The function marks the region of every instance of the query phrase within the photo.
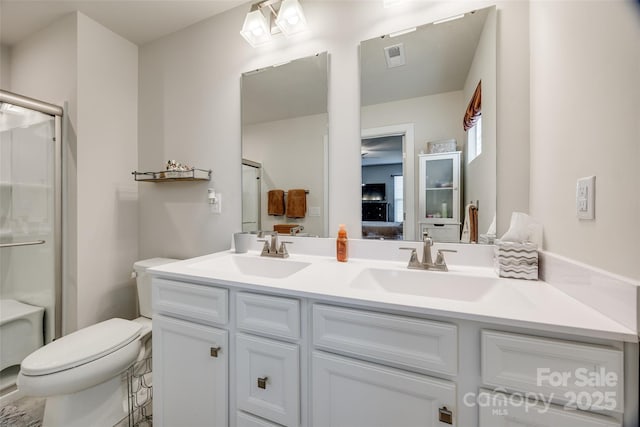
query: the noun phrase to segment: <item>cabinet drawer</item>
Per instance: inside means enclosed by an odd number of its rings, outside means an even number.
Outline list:
[[[498,393],[481,389],[482,398],[478,398],[479,406],[479,427],[508,427],[515,426],[556,427],[621,427],[621,422],[609,417],[577,410],[570,410],[553,404],[546,406],[542,400],[529,400],[523,405],[522,395],[513,395]]]
[[[236,367],[237,387],[237,408],[286,426],[299,426],[300,401],[299,368],[299,351],[297,345],[284,343],[239,333],[236,337],[236,343],[237,363]]]
[[[315,347],[376,361],[381,361],[393,365],[437,372],[452,375],[457,374],[458,364],[457,339],[457,326],[445,323],[338,307],[316,304],[313,308],[313,340]]]
[[[280,427],[279,425],[272,423],[268,421],[251,415],[240,411],[237,411],[237,420],[236,427]]]
[[[423,232],[428,232],[429,236],[435,241],[440,242],[460,242],[460,224],[421,224],[421,228],[420,237],[425,233]]]
[[[152,294],[153,312],[159,314],[164,314],[208,324],[226,324],[228,320],[228,290],[204,285],[199,285],[153,278]]]
[[[343,427],[438,426],[442,427],[457,425],[456,396],[456,385],[452,382],[352,359],[314,351],[312,359],[312,379],[311,383],[313,400],[312,411],[312,426]],[[439,409],[451,412],[451,423],[439,422],[440,416]]]
[[[614,348],[515,334],[484,330],[481,334],[481,370],[483,382],[488,385],[526,392],[540,393],[559,402],[578,403],[580,409],[608,409],[618,412],[624,412],[623,361],[623,352]]]
[[[268,296],[257,294],[242,292],[237,294],[236,305],[236,317],[238,329],[250,332],[270,334],[279,337],[290,339],[298,339],[300,336],[300,305],[299,300],[288,298]]]

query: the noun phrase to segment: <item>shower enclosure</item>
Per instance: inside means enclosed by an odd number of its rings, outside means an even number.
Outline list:
[[[62,194],[61,189],[61,126],[62,108],[49,104],[0,90],[0,369],[0,396],[15,390],[15,380],[21,360],[33,350],[59,336],[61,332],[61,211]]]

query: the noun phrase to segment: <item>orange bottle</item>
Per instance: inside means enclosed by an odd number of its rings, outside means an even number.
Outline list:
[[[346,262],[348,258],[348,245],[347,234],[346,229],[344,224],[340,224],[339,227],[338,236],[336,242],[336,253],[337,261],[342,262]]]

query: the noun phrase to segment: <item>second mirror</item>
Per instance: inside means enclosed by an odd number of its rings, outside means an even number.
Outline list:
[[[328,73],[327,52],[311,56],[249,72],[242,75],[242,218],[242,231],[271,231],[299,236],[328,236],[328,115],[327,111]]]

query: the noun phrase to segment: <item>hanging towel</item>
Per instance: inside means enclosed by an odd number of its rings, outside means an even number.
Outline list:
[[[274,224],[273,227],[273,231],[277,232],[279,234],[290,234],[290,230],[295,227],[299,225],[297,224]]]
[[[472,204],[469,210],[469,214],[470,220],[469,219],[470,233],[470,242],[474,243],[478,243],[478,210],[476,206]]]
[[[463,243],[471,243],[471,226],[470,228],[471,219],[470,217],[471,207],[475,205],[471,203],[466,206],[464,213],[464,220],[462,233],[460,241]]]
[[[276,189],[277,190],[272,190],[268,191],[268,215],[275,215],[277,216],[284,215],[285,211],[284,198],[284,191]]]
[[[304,218],[306,214],[306,191],[303,189],[290,189],[287,193],[287,210],[286,214],[288,218]]]

